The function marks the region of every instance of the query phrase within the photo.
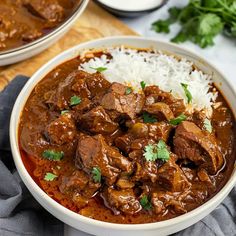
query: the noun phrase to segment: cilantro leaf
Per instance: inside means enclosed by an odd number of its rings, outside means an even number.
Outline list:
[[[183,115],[185,114],[180,114],[180,115],[173,119],[171,119],[169,123],[173,125],[177,125],[181,123],[182,121],[186,120],[187,116]]]
[[[183,83],[181,83],[181,85],[184,90],[185,94],[187,98],[188,103],[191,103],[192,99],[192,95],[188,89],[188,85]]]
[[[79,97],[74,95],[74,97],[73,95],[70,99],[70,105],[73,106],[77,105],[81,103],[81,98]]]
[[[146,87],[146,83],[143,81],[141,81],[140,84],[142,89],[144,89]]]
[[[170,31],[169,27],[171,23],[172,22],[168,19],[166,20],[162,20],[154,21],[156,22],[152,23],[152,28],[150,28],[156,32],[160,32],[169,33]]]
[[[171,39],[171,41],[176,43],[180,43],[184,42],[188,40],[188,35],[182,31],[180,31],[175,37]]]
[[[155,161],[157,159],[156,146],[157,145],[148,144],[150,145],[145,146],[144,150],[145,150],[144,154],[143,154],[147,162],[148,161]]]
[[[178,8],[174,7],[169,9],[169,18],[162,20],[160,19],[152,24],[152,29],[158,32],[169,33],[170,29],[170,24],[177,22],[179,22],[181,26],[181,29],[178,34],[171,39],[171,41],[177,43],[181,43],[189,40],[203,48],[214,45],[214,39],[216,35],[222,32],[231,37],[236,37],[235,25],[236,23],[236,0],[190,0],[188,4],[182,8]]]
[[[205,14],[201,16],[199,20],[198,33],[200,35],[210,35],[214,36],[222,31],[223,26],[220,16],[219,18],[216,14],[208,13],[210,14]]]
[[[205,130],[206,130],[210,133],[212,133],[212,128],[211,121],[210,120],[206,118],[203,123],[204,125]]]
[[[131,87],[127,87],[125,93],[126,95],[130,95],[128,94],[132,93],[132,91],[133,91]]]
[[[169,12],[171,21],[173,22],[177,20],[182,10],[180,9],[182,8],[173,7],[169,9],[168,12]]]
[[[146,195],[143,195],[141,199],[140,198],[140,203],[143,208],[143,209],[148,210],[150,210],[152,208],[152,204],[151,203]]]
[[[53,150],[45,150],[44,152],[43,150],[42,156],[46,159],[56,161],[60,161],[64,156],[64,152],[62,151],[58,152]]]
[[[92,171],[93,177],[94,182],[96,183],[100,183],[101,181],[101,172],[99,168],[97,167],[93,167]]]
[[[92,69],[97,71],[98,72],[102,72],[106,70],[108,69],[105,67],[99,67],[95,68],[93,67],[89,67]]]
[[[52,173],[48,172],[47,172],[44,177],[44,180],[47,181],[52,181],[56,178],[58,177],[58,176]]]
[[[63,110],[62,112],[61,110],[61,115],[63,115],[69,112],[69,110]]]
[[[145,146],[144,150],[145,150],[144,154],[143,154],[147,162],[148,161],[156,161],[158,159],[165,161],[168,161],[170,157],[170,154],[164,141],[162,140],[161,140],[157,143],[159,144],[150,144],[146,146]]]
[[[143,115],[143,119],[144,123],[152,123],[157,122],[157,119],[153,116],[146,112],[144,112]]]
[[[157,158],[162,160],[165,161],[169,160],[170,154],[164,141],[162,140],[160,140],[157,145]]]
[[[213,36],[211,35],[198,35],[193,38],[193,42],[194,42],[200,46],[202,48],[206,48],[208,46],[212,46],[214,45]]]

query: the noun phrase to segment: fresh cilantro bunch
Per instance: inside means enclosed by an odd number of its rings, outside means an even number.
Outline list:
[[[165,20],[158,20],[152,24],[152,29],[157,32],[170,33],[170,25],[174,23],[179,22],[182,27],[179,33],[175,37],[171,39],[172,42],[179,43],[189,40],[203,48],[214,45],[214,37],[218,34],[222,32],[231,37],[236,37],[236,0],[189,0],[188,5],[183,8],[179,8],[175,7],[169,9],[169,18]]]

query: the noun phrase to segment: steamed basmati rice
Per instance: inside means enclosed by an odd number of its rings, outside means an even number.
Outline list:
[[[178,59],[173,56],[165,54],[161,52],[138,52],[137,50],[120,47],[118,48],[113,48],[107,49],[107,52],[112,55],[110,60],[104,53],[100,58],[96,57],[92,58],[87,62],[80,65],[80,69],[81,69],[89,73],[95,73],[94,69],[90,68],[104,67],[108,69],[102,72],[106,79],[111,82],[118,82],[126,84],[130,86],[136,91],[140,90],[140,82],[143,81],[148,85],[157,85],[164,91],[171,92],[174,97],[183,99],[189,112],[204,110],[210,115],[212,111],[212,105],[216,99],[217,93],[210,91],[212,80],[211,76],[205,74],[201,71],[194,69],[192,63],[184,58]],[[181,83],[188,84],[188,89],[192,95],[192,102],[188,105],[186,96]]]

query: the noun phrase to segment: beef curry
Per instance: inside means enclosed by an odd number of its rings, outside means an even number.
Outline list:
[[[107,81],[101,72],[104,68],[95,68],[98,72],[90,73],[77,69],[81,62],[88,59],[78,57],[57,67],[38,83],[31,94],[23,110],[19,127],[19,142],[22,159],[27,170],[36,183],[53,199],[67,208],[84,216],[103,221],[128,224],[155,222],[172,218],[190,211],[201,205],[217,193],[228,180],[233,168],[235,160],[234,146],[235,142],[234,128],[235,120],[227,103],[219,91],[212,115],[209,119],[203,111],[187,112],[183,100],[175,98],[170,92],[165,92],[155,85],[147,86],[143,81],[140,85],[140,91],[136,92],[129,86],[117,82],[111,83]],[[104,53],[100,52],[95,55],[99,57]]]
[[[78,0],[0,0],[0,13],[1,11],[0,20],[0,51],[6,50],[18,47],[28,43],[37,39],[49,32],[63,22],[67,17],[71,15],[73,11],[80,1]]]

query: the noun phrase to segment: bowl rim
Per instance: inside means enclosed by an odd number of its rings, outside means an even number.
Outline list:
[[[77,16],[80,16],[80,13],[83,12],[89,2],[89,0],[81,0],[81,1],[78,6],[74,9],[73,13],[69,16],[60,24],[58,26],[48,33],[37,39],[25,44],[15,48],[9,49],[4,51],[0,51],[0,59],[4,59],[6,57],[12,56],[12,55],[20,53],[25,53],[29,50],[30,50],[36,46],[40,45],[44,43],[52,38],[56,35],[58,34],[75,20],[77,19]]]
[[[18,128],[20,115],[17,111],[21,112],[28,98],[36,84],[48,74],[52,69],[66,61],[76,57],[84,49],[103,48],[101,47],[93,46],[93,44],[100,43],[107,43],[111,42],[113,46],[122,45],[119,43],[112,42],[116,40],[128,40],[127,45],[132,44],[131,40],[140,41],[145,41],[150,43],[161,44],[172,48],[169,52],[173,54],[172,49],[174,48],[196,57],[207,65],[214,69],[220,76],[223,80],[222,82],[226,84],[230,88],[236,98],[236,90],[230,81],[210,62],[209,62],[201,56],[196,53],[175,44],[158,40],[151,38],[136,36],[113,36],[111,37],[107,37],[86,42],[73,47],[61,53],[52,59],[35,72],[31,78],[25,85],[18,96],[13,108],[10,121],[10,141],[13,158],[20,176],[27,187],[34,196],[35,197],[34,193],[54,209],[70,218],[87,225],[116,230],[124,230],[128,231],[135,230],[149,230],[158,229],[179,224],[197,216],[213,207],[215,209],[223,200],[236,184],[236,178],[235,163],[234,165],[234,169],[229,179],[220,191],[205,203],[191,211],[168,220],[158,222],[139,224],[125,224],[111,223],[97,220],[86,217],[72,211],[63,206],[47,195],[36,183],[32,178],[24,166],[18,147]],[[42,206],[57,218],[61,219],[44,205]],[[219,202],[217,204],[217,198]]]

